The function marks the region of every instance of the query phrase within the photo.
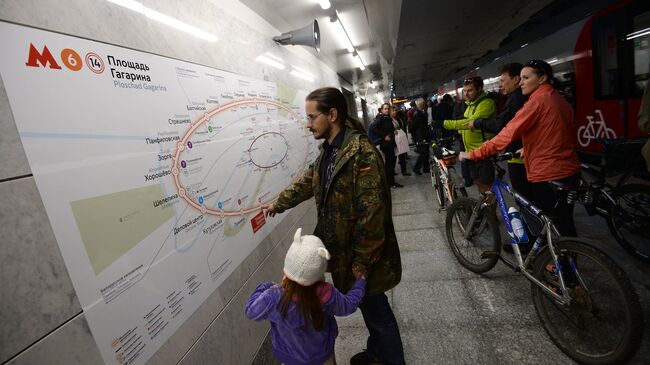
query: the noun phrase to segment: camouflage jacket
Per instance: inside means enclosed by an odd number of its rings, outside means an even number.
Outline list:
[[[316,197],[318,221],[314,234],[322,239],[332,257],[328,264],[328,271],[332,273],[333,282],[337,289],[345,293],[353,286],[355,279],[351,270],[353,266],[367,273],[367,295],[379,294],[393,288],[401,280],[401,260],[397,241],[392,220],[390,191],[385,178],[383,161],[378,151],[364,134],[350,128],[346,128],[343,143],[336,156],[332,179],[327,191],[321,192],[321,178],[319,174],[319,168],[324,152],[321,147],[321,154],[300,179],[280,194],[273,210],[279,213],[294,206],[312,197]],[[318,199],[324,193],[324,199]]]

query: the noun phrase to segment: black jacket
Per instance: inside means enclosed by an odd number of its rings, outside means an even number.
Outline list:
[[[376,116],[375,121],[371,124],[374,129],[374,134],[382,138],[376,144],[382,149],[394,148],[396,146],[395,139],[395,131],[392,119],[388,116],[380,113]],[[386,142],[385,138],[387,136],[391,139]]]
[[[513,93],[509,95],[504,107],[504,110],[493,119],[477,119],[474,123],[474,128],[482,130],[491,133],[499,133],[515,115],[518,110],[523,106],[528,97],[523,94],[520,88],[517,88]],[[514,152],[523,147],[521,139],[513,142],[506,150],[510,152]]]
[[[418,109],[413,116],[413,120],[412,135],[415,142],[419,142],[424,141],[430,142],[429,129],[428,123],[427,121],[428,117],[426,112]]]

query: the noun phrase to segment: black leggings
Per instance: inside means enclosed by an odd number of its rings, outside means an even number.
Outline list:
[[[385,161],[385,173],[387,181],[389,186],[395,185],[394,172],[396,164],[397,157],[395,155],[393,147],[392,146],[388,148],[382,148],[381,150],[384,155]]]
[[[558,193],[550,186],[549,182],[531,182],[532,188],[532,194],[531,198],[533,205],[541,209],[552,219],[554,224],[562,236],[570,236],[575,237],[577,234],[573,218],[573,204],[568,204],[566,200],[566,194]],[[577,186],[580,180],[580,173],[567,177],[555,180],[571,187]]]

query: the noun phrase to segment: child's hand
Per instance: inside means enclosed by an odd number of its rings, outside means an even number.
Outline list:
[[[352,269],[353,274],[357,280],[358,279],[360,278],[365,280],[366,279],[366,275],[365,272],[361,272],[356,266],[353,266]]]

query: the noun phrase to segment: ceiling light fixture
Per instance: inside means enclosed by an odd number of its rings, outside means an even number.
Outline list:
[[[292,68],[297,71],[312,78],[315,76],[306,70],[292,64]]]
[[[161,13],[145,6],[141,2],[133,0],[107,0],[107,1],[144,15],[148,18],[172,27],[176,29],[187,33],[201,39],[211,42],[216,42],[219,38],[215,35],[197,28],[191,25],[169,16]]]
[[[644,28],[646,29],[639,30],[626,35],[626,40],[630,40],[635,38],[650,34],[650,28]]]
[[[330,8],[331,6],[331,4],[329,0],[318,0],[318,2],[320,6],[323,10],[326,10]]]
[[[336,16],[331,18],[330,21],[337,24],[334,28],[336,29],[337,35],[338,38],[343,40],[345,48],[347,49],[347,51],[351,53],[355,51],[355,48],[352,43],[338,15],[338,11],[336,11]]]
[[[361,71],[365,70],[366,67],[357,51],[355,50],[354,54],[353,52],[352,54],[353,58],[357,61],[357,66]]]
[[[310,77],[310,76],[296,70],[293,70],[289,73],[292,75],[296,77],[307,81],[312,82],[314,81],[314,78]]]
[[[256,61],[261,62],[281,70],[285,69],[285,65],[282,63],[282,59],[267,52],[267,53],[260,55],[256,58]]]

